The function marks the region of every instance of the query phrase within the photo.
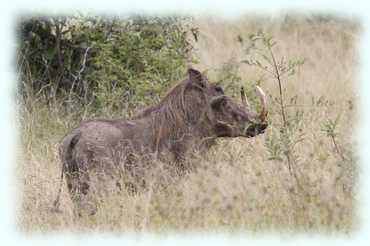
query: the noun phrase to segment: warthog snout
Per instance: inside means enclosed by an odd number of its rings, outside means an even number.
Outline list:
[[[246,137],[253,137],[259,134],[265,133],[264,132],[267,127],[269,125],[265,122],[266,123],[261,123],[253,124],[247,127],[245,133]]]

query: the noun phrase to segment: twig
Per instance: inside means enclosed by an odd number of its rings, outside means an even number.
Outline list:
[[[330,137],[332,140],[334,147],[334,148],[343,161],[346,161],[346,159],[342,152],[339,150],[339,147],[335,139],[335,136],[334,135],[330,135]]]
[[[68,101],[71,101],[71,98],[74,87],[76,82],[81,80],[81,75],[85,69],[86,65],[87,56],[89,51],[91,48],[92,47],[87,47],[85,51],[81,65],[81,69],[78,71],[77,75],[72,75],[74,78],[71,88],[69,92]]]
[[[286,118],[284,104],[283,99],[283,95],[281,82],[281,78],[278,67],[276,61],[276,60],[273,53],[271,48],[269,44],[268,47],[268,49],[270,53],[273,63],[273,65],[275,72],[275,76],[278,81],[279,88],[280,102],[281,110],[284,126],[285,129],[287,127],[287,123]]]

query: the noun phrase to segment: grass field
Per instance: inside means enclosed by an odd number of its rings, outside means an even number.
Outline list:
[[[147,230],[159,232],[174,231],[198,232],[203,231],[246,231],[251,232],[280,231],[299,232],[309,230],[317,232],[350,232],[356,229],[356,181],[357,177],[355,132],[357,119],[356,114],[357,97],[355,92],[357,60],[356,46],[359,36],[359,28],[355,22],[332,18],[308,18],[297,16],[287,16],[274,19],[253,16],[230,20],[222,20],[215,17],[193,20],[199,31],[198,43],[193,40],[194,56],[198,61],[194,67],[207,71],[210,80],[223,80],[245,85],[250,95],[254,84],[260,84],[269,97],[269,127],[265,134],[251,139],[220,139],[217,146],[206,153],[190,161],[200,167],[179,179],[173,180],[167,188],[158,191],[154,186],[147,192],[133,196],[125,194],[108,196],[100,205],[100,209],[94,218],[74,219],[72,205],[64,183],[61,200],[61,214],[49,211],[57,194],[60,177],[60,164],[57,153],[58,144],[65,133],[78,124],[80,117],[78,111],[68,115],[61,113],[57,108],[51,109],[35,99],[26,107],[20,107],[21,139],[18,156],[17,176],[22,196],[19,208],[19,229],[25,232],[60,230],[82,231],[92,229],[107,231],[143,231]],[[298,181],[304,190],[298,187],[296,178],[290,174],[285,156],[278,158],[271,155],[280,149],[279,128],[282,122],[279,103],[274,99],[279,97],[278,83],[269,74],[258,68],[240,62],[247,57],[248,37],[260,30],[271,35],[277,43],[273,48],[276,57],[303,58],[304,62],[292,76],[284,77],[282,84],[287,113],[294,122],[294,127],[289,132],[291,141],[296,142],[290,149],[298,175]],[[328,124],[332,123],[338,119],[333,130],[335,134],[328,134]],[[227,93],[232,94],[232,89],[226,89]],[[115,113],[112,118],[121,116]]]

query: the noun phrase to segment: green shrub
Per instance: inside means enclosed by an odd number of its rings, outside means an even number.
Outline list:
[[[124,18],[117,16],[109,18],[101,16],[63,16],[65,17],[25,18],[20,24],[20,37],[19,68],[21,75],[20,93],[25,99],[43,97],[49,105],[56,101],[63,102],[58,104],[69,107],[78,105],[93,111],[104,113],[115,111],[125,108],[133,108],[157,101],[168,87],[182,77],[190,57],[191,46],[187,39],[186,17],[152,17],[131,16]]]

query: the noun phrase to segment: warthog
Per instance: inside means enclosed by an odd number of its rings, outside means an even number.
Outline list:
[[[93,186],[100,184],[104,186],[103,177],[110,179],[118,188],[127,187],[131,192],[135,192],[138,186],[145,186],[144,171],[156,162],[147,161],[155,159],[164,160],[181,173],[187,169],[183,164],[190,150],[194,149],[201,151],[208,149],[217,137],[253,137],[264,132],[267,126],[266,119],[266,98],[262,90],[257,86],[257,90],[262,102],[262,108],[259,114],[251,110],[244,93],[243,87],[241,91],[241,98],[243,105],[239,105],[226,95],[220,86],[208,82],[207,78],[197,70],[190,68],[186,79],[175,85],[157,105],[149,107],[130,119],[108,120],[95,120],[83,122],[64,137],[60,146],[60,157],[62,161],[62,167],[61,184],[65,174],[69,192],[74,204],[80,204],[92,192]],[[58,207],[61,187],[54,205]],[[122,182],[123,173],[128,178]],[[93,184],[92,176],[98,177]]]

